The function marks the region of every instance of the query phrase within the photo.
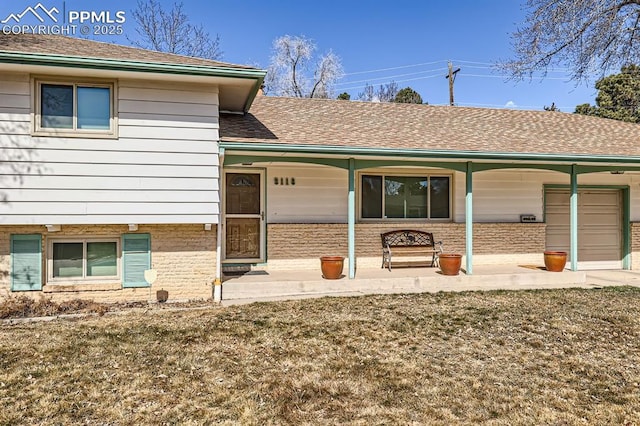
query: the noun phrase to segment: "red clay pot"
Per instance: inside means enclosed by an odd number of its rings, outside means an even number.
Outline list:
[[[567,252],[559,251],[544,251],[544,260],[545,266],[547,271],[556,272],[561,272],[564,270],[567,260]]]
[[[448,254],[441,254],[438,256],[438,260],[442,274],[454,276],[459,274],[461,268],[461,264],[462,254],[456,254],[450,253]]]
[[[337,279],[341,278],[344,264],[344,257],[340,256],[320,256],[322,274],[325,279]]]

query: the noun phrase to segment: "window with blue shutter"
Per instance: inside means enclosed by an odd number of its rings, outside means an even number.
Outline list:
[[[148,287],[151,285],[144,279],[144,271],[151,268],[151,257],[150,234],[122,234],[122,241],[123,287],[127,288],[138,287]]]
[[[31,235],[11,235],[10,251],[11,253],[11,291],[33,291],[42,290],[42,236],[39,234]]]

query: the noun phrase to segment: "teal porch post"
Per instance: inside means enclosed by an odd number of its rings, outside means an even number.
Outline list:
[[[465,218],[466,250],[466,275],[472,275],[473,271],[472,253],[473,251],[473,194],[473,166],[472,162],[467,162],[466,179],[466,187],[465,210]]]
[[[578,195],[577,174],[576,165],[574,164],[571,169],[571,183],[570,206],[570,254],[571,264],[570,266],[572,271],[577,271],[578,255]]]
[[[348,192],[348,237],[349,279],[355,279],[355,217],[356,213],[355,210],[355,160],[352,158],[349,159]]]

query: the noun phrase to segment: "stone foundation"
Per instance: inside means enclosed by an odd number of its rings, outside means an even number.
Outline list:
[[[203,230],[203,225],[140,225],[136,233],[149,233],[151,237],[151,265],[158,273],[157,281],[149,288],[122,288],[121,283],[82,283],[77,285],[58,287],[52,284],[47,285],[47,238],[74,237],[117,237],[130,232],[127,225],[85,225],[79,226],[63,225],[59,232],[48,232],[44,226],[0,226],[0,299],[8,294],[23,295],[34,297],[46,296],[56,301],[75,299],[91,299],[97,302],[156,301],[156,290],[163,289],[169,291],[169,301],[212,298],[212,286],[216,271],[216,226],[210,231]],[[10,292],[10,267],[11,263],[10,248],[11,234],[41,234],[43,241],[42,255],[43,291]]]
[[[319,256],[332,255],[348,256],[347,224],[268,224],[267,269],[279,270],[290,269],[319,269]],[[542,223],[475,223],[473,244],[474,264],[542,264],[542,256],[545,246],[545,233],[546,225]],[[381,233],[398,229],[417,229],[433,233],[436,241],[442,240],[445,252],[465,253],[465,223],[408,223],[356,224],[356,250],[357,266],[365,268],[381,267]]]

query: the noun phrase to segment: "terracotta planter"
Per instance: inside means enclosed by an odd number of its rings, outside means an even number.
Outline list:
[[[438,260],[442,274],[445,275],[458,275],[461,269],[461,265],[462,255],[450,253],[451,254],[441,254],[438,256]]]
[[[544,260],[545,266],[547,271],[556,272],[561,272],[564,270],[567,260],[567,252],[559,251],[544,251]]]
[[[341,278],[344,264],[344,257],[340,256],[320,256],[322,274],[325,279],[337,279]]]
[[[168,291],[164,290],[158,290],[156,293],[157,301],[161,303],[163,303],[167,301],[168,299]]]

